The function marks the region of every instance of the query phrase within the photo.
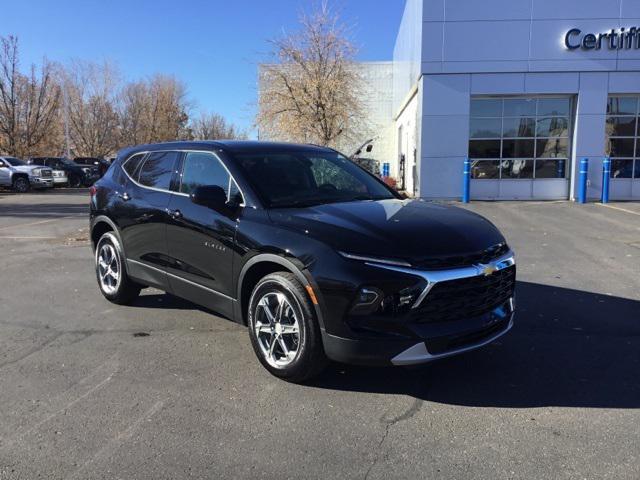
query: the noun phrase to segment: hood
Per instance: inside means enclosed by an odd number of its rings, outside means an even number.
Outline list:
[[[18,166],[13,166],[11,167],[14,171],[27,173],[28,174],[32,174],[33,171],[37,169],[50,170],[52,170],[48,167],[47,167],[39,165],[22,165]]]
[[[272,221],[280,226],[302,232],[331,246],[336,250],[354,254],[418,261],[432,257],[467,254],[479,252],[504,241],[504,237],[491,222],[476,214],[460,208],[418,200],[403,200],[391,199],[378,201],[364,201],[330,204],[300,209],[273,209],[269,214]]]

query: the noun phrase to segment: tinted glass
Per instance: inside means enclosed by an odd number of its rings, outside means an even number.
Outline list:
[[[534,160],[509,160],[507,161],[502,161],[502,165],[501,174],[502,178],[509,178],[513,179],[522,178],[533,178],[533,174]]]
[[[562,117],[552,117],[550,118],[542,118],[537,120],[537,137],[547,137],[568,136],[568,118]]]
[[[536,145],[536,158],[568,158],[568,138],[547,138],[545,139],[538,139]]]
[[[608,154],[613,157],[625,157],[629,158],[634,156],[634,150],[635,140],[632,138],[609,138]]]
[[[127,173],[130,177],[137,181],[139,172],[139,168],[144,157],[144,154],[137,154],[129,159],[123,164],[123,168]]]
[[[535,165],[535,178],[565,178],[566,174],[566,160],[536,160]]]
[[[533,137],[535,130],[535,118],[523,117],[525,118],[504,118],[503,137]]]
[[[500,158],[500,148],[501,144],[500,140],[471,140],[469,143],[469,158]]]
[[[23,161],[14,157],[5,157],[5,159],[10,165],[15,166],[20,166],[27,165],[26,162]]]
[[[611,178],[632,178],[633,168],[633,160],[620,160],[614,159],[611,163]]]
[[[470,112],[471,116],[480,117],[502,117],[502,99],[474,99],[471,101],[471,105]]]
[[[142,185],[149,187],[168,190],[170,186],[171,179],[173,175],[176,161],[179,156],[179,152],[153,152],[148,155],[141,168],[138,182]]]
[[[229,194],[229,183],[230,175],[221,163],[219,159],[212,154],[204,152],[192,152],[187,154],[184,161],[180,188],[180,192],[190,194],[199,186],[218,186],[224,189],[225,193]]]
[[[534,156],[534,140],[509,140],[505,139],[503,142],[502,158],[525,158]]]
[[[538,98],[537,113],[538,116],[570,116],[570,100],[567,98]]]
[[[536,116],[536,98],[514,99],[510,99],[508,98],[504,100],[504,116]]]
[[[501,138],[502,120],[499,118],[472,118],[470,122],[470,138]]]
[[[473,161],[471,168],[471,177],[475,179],[495,179],[499,178],[500,162],[496,160],[484,161]]]
[[[638,112],[638,97],[609,97],[608,102],[608,106],[607,113],[614,115],[636,115]]]
[[[385,185],[339,154],[332,152],[321,153],[300,151],[295,153],[241,154],[236,156],[236,160],[245,173],[246,178],[250,181],[268,206],[273,207],[291,207],[361,200],[384,199],[396,198]]]
[[[607,117],[607,134],[611,136],[632,136],[636,135],[636,129],[637,117]]]

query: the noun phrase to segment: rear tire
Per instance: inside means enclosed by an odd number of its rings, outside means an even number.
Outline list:
[[[112,232],[107,232],[102,235],[97,244],[95,254],[95,264],[97,281],[101,292],[106,299],[114,303],[124,305],[130,304],[139,296],[142,286],[136,283],[129,278],[126,271],[125,260],[120,244],[116,235]]]
[[[252,346],[260,362],[270,373],[285,380],[297,383],[308,380],[322,372],[328,362],[323,348],[320,330],[313,306],[303,286],[294,275],[288,272],[277,272],[266,276],[258,282],[251,295],[248,308],[248,327]]]
[[[13,179],[13,190],[19,193],[24,193],[28,192],[30,188],[30,184],[28,178],[27,178],[23,176],[18,176]]]

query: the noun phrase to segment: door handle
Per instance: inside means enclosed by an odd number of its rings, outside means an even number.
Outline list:
[[[130,200],[131,197],[129,196],[127,192],[123,192],[123,193],[117,195],[123,200],[126,201]]]
[[[182,214],[180,210],[178,209],[174,210],[166,209],[167,214],[172,218],[174,219],[178,219],[182,217]]]

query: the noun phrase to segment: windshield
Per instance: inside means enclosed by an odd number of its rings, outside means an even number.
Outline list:
[[[235,156],[237,161],[267,206],[272,208],[297,207],[360,200],[376,200],[397,198],[390,189],[340,154],[332,152],[299,152],[301,153],[240,154]]]
[[[17,158],[13,157],[4,157],[5,159],[10,165],[15,166],[20,166],[27,165],[27,163]]]

